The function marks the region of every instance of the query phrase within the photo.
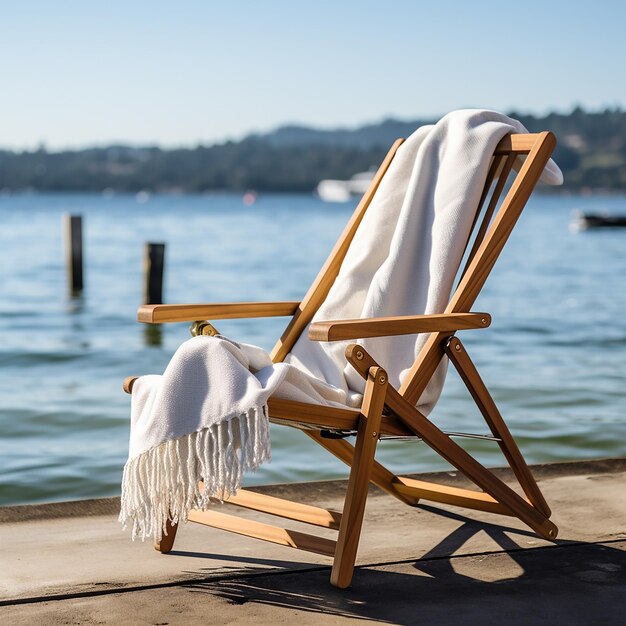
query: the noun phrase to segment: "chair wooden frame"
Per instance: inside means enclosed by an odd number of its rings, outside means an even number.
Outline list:
[[[477,211],[467,263],[444,314],[317,322],[308,327],[311,341],[331,341],[404,334],[429,333],[428,340],[399,390],[388,384],[385,370],[358,344],[348,346],[345,357],[365,380],[365,395],[360,410],[332,408],[278,399],[268,401],[271,421],[299,428],[351,468],[343,512],[331,511],[242,489],[226,503],[339,531],[336,541],[212,511],[191,511],[190,521],[333,557],[331,583],[343,589],[351,583],[370,481],[400,500],[412,506],[424,500],[517,517],[544,539],[556,539],[557,527],[549,520],[550,510],[510,432],[461,341],[454,335],[459,330],[489,327],[490,315],[470,311],[555,147],[557,141],[551,132],[507,136],[496,147]],[[153,323],[292,315],[292,319],[271,353],[274,362],[283,361],[329,292],[356,231],[402,140],[395,141],[311,288],[301,302],[239,303],[184,305],[146,305],[139,309],[138,321]],[[414,407],[443,357],[447,356],[456,368],[502,450],[523,491],[524,498],[488,470]],[[417,436],[479,487],[481,492],[430,483],[396,475],[374,459],[378,440],[384,435]],[[155,548],[163,553],[172,550],[177,528],[168,523],[167,534]],[[322,431],[357,432],[354,446],[345,440],[322,437]],[[525,158],[503,200],[499,200],[517,158]],[[216,330],[206,322],[197,324],[200,333],[212,335]],[[135,376],[125,380],[124,389],[131,394]]]

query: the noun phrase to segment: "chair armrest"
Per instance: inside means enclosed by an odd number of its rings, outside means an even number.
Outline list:
[[[207,319],[228,319],[261,317],[292,316],[297,310],[301,302],[264,302],[260,303],[247,302],[241,303],[191,304],[166,304],[144,305],[139,308],[137,318],[138,322],[150,323],[179,322],[190,322]]]
[[[440,314],[387,317],[316,322],[310,325],[308,336],[312,341],[333,341],[387,336],[430,332],[455,332],[459,330],[468,329],[484,328],[489,326],[491,322],[491,316],[486,313],[444,313]]]

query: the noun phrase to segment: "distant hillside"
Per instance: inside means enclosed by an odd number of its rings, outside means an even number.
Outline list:
[[[258,136],[258,138],[276,147],[283,147],[303,145],[314,145],[339,146],[363,149],[368,149],[374,146],[389,146],[396,138],[409,136],[416,128],[425,124],[431,124],[434,120],[404,121],[388,119],[380,123],[362,126],[355,129],[317,129],[309,127],[290,125],[283,126],[270,133]]]
[[[311,192],[322,178],[345,178],[378,164],[395,138],[408,135],[416,128],[433,120],[404,121],[389,119],[377,124],[370,124],[353,129],[320,129],[291,125],[282,127],[270,133],[252,135],[240,141],[186,149],[117,146],[58,152],[37,151],[23,152],[0,151],[0,189],[14,190],[27,189],[42,191],[99,191],[110,189],[121,192],[134,192],[139,190],[197,192],[209,190],[242,190]],[[588,190],[616,193],[626,193],[626,112],[616,109],[589,113],[578,108],[568,114],[552,113],[542,117],[512,112],[530,131],[552,130],[560,141],[554,156],[565,174],[565,191],[578,192]]]

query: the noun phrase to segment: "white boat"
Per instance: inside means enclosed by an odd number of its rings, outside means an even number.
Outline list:
[[[373,177],[374,172],[362,172],[354,175],[348,180],[343,180],[327,179],[320,181],[316,188],[316,195],[325,202],[346,202],[355,197],[359,197],[363,195],[367,189]]]

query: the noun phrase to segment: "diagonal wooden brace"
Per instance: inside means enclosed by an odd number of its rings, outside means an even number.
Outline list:
[[[436,452],[496,500],[509,509],[517,517],[543,537],[550,540],[556,538],[558,531],[557,527],[544,515],[521,497],[439,429],[391,386],[387,387],[385,405],[396,414],[398,418]],[[352,344],[345,352],[350,363],[363,375],[378,364],[360,345]]]
[[[457,337],[452,337],[445,349],[446,353],[457,370],[479,409],[494,436],[498,438],[501,450],[529,500],[544,516],[549,517],[551,513],[550,509],[519,449],[489,392],[461,341]]]

